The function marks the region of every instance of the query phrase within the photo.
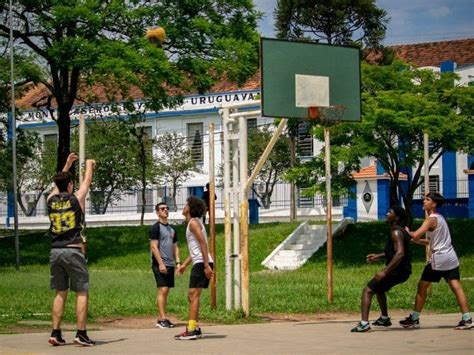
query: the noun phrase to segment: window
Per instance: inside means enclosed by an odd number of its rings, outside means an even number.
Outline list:
[[[297,155],[302,158],[307,157],[313,157],[313,138],[310,132],[310,126],[306,123],[300,123],[298,126],[298,132],[296,142]]]
[[[255,118],[249,118],[251,119],[247,119],[247,133],[251,130],[257,128],[257,119]]]
[[[153,196],[153,190],[151,189],[146,189],[145,192],[146,205],[145,206],[145,213],[149,213],[154,211]],[[142,197],[142,191],[138,190],[140,191],[137,191],[137,213],[141,213],[142,205],[143,204]]]
[[[57,141],[58,135],[55,133],[51,134],[45,134],[43,137],[43,142],[54,142],[52,143],[57,144]]]
[[[192,160],[196,163],[203,163],[203,123],[202,122],[198,123],[191,123],[187,124],[187,131],[188,147],[190,147]]]
[[[143,130],[147,138],[150,139],[152,138],[152,127],[150,126],[145,126]]]
[[[438,175],[430,175],[429,178],[429,192],[440,192],[440,180]],[[420,197],[422,198],[424,195],[425,188],[424,183],[424,177],[422,176],[421,178],[423,182],[422,183],[420,186]]]
[[[298,188],[297,195],[298,200],[297,201],[297,206],[300,208],[310,208],[314,207],[314,201],[313,197],[306,196],[305,191],[307,189],[302,188]]]

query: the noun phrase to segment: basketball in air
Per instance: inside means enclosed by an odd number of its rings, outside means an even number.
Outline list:
[[[158,26],[147,30],[146,33],[146,37],[151,43],[155,44],[160,45],[165,41],[166,37],[166,33],[163,27]]]

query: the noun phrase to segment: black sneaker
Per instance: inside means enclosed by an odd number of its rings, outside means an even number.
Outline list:
[[[156,324],[156,326],[162,329],[169,328],[171,328],[175,326],[168,321],[170,320],[164,319],[162,320],[158,320]]]
[[[359,322],[356,327],[352,328],[351,331],[352,332],[367,332],[371,330],[369,323],[365,324],[367,325],[363,325],[361,324],[363,323]]]
[[[412,318],[412,314],[411,314],[403,320],[399,321],[399,324],[404,328],[410,329],[419,328],[420,326],[419,319],[415,320]]]
[[[197,327],[199,328],[196,328],[196,334],[197,338],[203,338],[203,334],[202,333],[201,328]]]
[[[48,341],[52,346],[61,346],[66,344],[66,341],[62,338],[61,331],[53,331]]]
[[[175,340],[196,340],[200,331],[200,329],[198,333],[198,327],[196,330],[192,331],[189,331],[186,327],[186,330],[182,333],[175,336],[174,335]],[[202,332],[201,335],[202,337]]]
[[[94,346],[95,344],[95,342],[90,339],[87,335],[77,334],[76,333],[76,337],[74,339],[74,343],[78,345],[85,346]]]
[[[166,324],[167,322],[168,328],[174,328],[175,326],[175,324],[174,324],[170,321],[167,319],[165,319]]]
[[[473,326],[472,318],[468,320],[461,320],[457,326],[453,329],[460,330],[467,330],[472,328]]]
[[[378,319],[372,322],[372,325],[377,326],[379,326],[388,327],[392,325],[391,321],[389,317],[385,318],[379,317]]]

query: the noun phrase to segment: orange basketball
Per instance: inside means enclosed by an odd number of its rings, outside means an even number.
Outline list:
[[[146,32],[146,36],[148,40],[152,43],[157,44],[161,44],[165,41],[166,37],[166,33],[163,27],[153,27],[155,28],[148,29]]]

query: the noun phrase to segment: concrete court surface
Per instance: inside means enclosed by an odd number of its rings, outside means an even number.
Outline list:
[[[173,354],[383,354],[408,354],[429,353],[474,354],[474,329],[459,331],[452,328],[459,320],[460,314],[422,315],[422,328],[414,330],[401,329],[398,325],[398,318],[390,328],[374,328],[368,333],[350,333],[350,329],[355,325],[356,319],[335,320],[327,321],[275,322],[260,324],[238,325],[218,325],[203,327],[204,338],[191,341],[175,341],[172,336],[184,330],[182,328],[166,329],[148,329],[89,331],[89,336],[97,342],[96,346],[91,348],[79,347],[72,344],[74,332],[65,332],[63,336],[69,344],[59,347],[53,347],[48,344],[49,332],[7,335],[0,335],[0,354]]]

